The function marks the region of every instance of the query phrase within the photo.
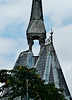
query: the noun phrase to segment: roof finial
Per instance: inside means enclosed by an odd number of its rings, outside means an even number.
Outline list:
[[[52,28],[50,33],[51,35],[51,44],[53,44],[53,33],[54,33]]]

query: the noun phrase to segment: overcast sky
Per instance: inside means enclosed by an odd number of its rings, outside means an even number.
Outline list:
[[[0,0],[0,69],[12,69],[19,55],[19,53],[23,51],[28,49],[27,41],[26,36],[26,30],[29,22],[31,9],[32,1],[33,0]],[[54,45],[59,61],[61,66],[67,83],[70,91],[72,95],[72,92],[72,57],[72,0],[42,0],[43,8],[44,19],[44,23],[46,28],[47,34],[47,38],[48,38],[50,34],[49,35],[51,28],[52,28],[54,32],[53,41],[54,41]],[[35,45],[33,47],[33,51],[36,56],[37,54],[39,49],[38,43],[39,42],[35,42]],[[38,49],[36,52],[35,48],[37,48]]]

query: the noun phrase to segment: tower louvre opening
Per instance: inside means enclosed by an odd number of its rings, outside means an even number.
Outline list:
[[[34,56],[38,56],[39,52],[40,52],[40,48],[39,41],[38,40],[34,40],[34,44],[32,48],[32,53],[33,51]]]

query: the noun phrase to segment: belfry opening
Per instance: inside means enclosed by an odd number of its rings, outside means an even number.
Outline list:
[[[38,40],[34,40],[34,44],[32,48],[32,53],[33,51],[34,56],[38,56],[39,52],[40,52],[40,48],[39,41]]]

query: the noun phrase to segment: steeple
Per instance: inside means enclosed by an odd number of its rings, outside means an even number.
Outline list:
[[[30,21],[35,20],[42,20],[43,22],[43,18],[42,5],[42,1],[40,0],[33,0],[32,10],[31,15]]]
[[[43,20],[43,16],[42,7],[42,1],[40,0],[33,0],[32,5],[31,15],[30,20],[26,33],[27,33],[27,38],[30,52],[31,50],[32,52],[32,45],[34,44],[33,41],[34,40],[39,40],[39,43],[41,47],[43,47],[45,43],[46,36],[46,32]]]

